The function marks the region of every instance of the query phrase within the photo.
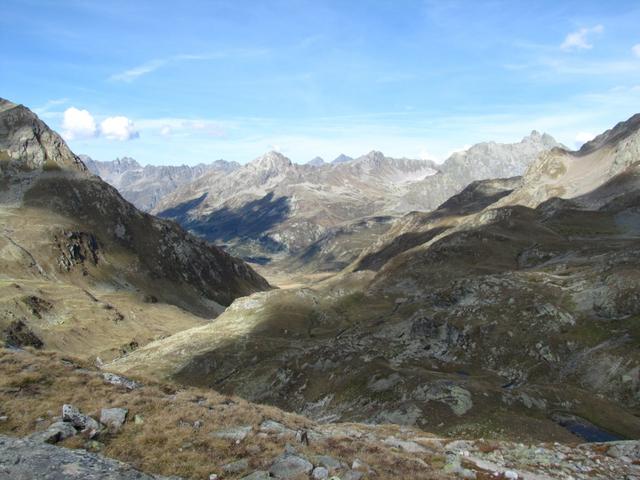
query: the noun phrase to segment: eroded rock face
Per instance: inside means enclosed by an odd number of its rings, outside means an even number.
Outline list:
[[[22,320],[14,320],[2,333],[2,338],[7,346],[16,347],[21,347],[30,346],[36,348],[42,348],[43,343]]]
[[[45,478],[53,480],[85,480],[89,478],[99,480],[160,480],[166,478],[143,473],[124,463],[82,450],[74,450],[54,446],[31,439],[21,439],[4,436],[0,436],[0,476],[14,480],[24,480],[38,478]]]
[[[17,105],[7,100],[0,98],[0,172],[16,172],[36,170],[45,170],[54,171],[64,169],[68,169],[78,172],[85,172],[86,168],[80,159],[71,152],[63,140],[53,132],[28,109],[21,105]]]

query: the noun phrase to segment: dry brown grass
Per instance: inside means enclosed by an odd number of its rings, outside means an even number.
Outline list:
[[[105,382],[100,373],[81,360],[61,356],[56,353],[31,350],[16,351],[0,348],[0,415],[8,415],[8,421],[0,423],[0,433],[17,436],[23,436],[45,428],[60,415],[62,404],[71,403],[95,418],[99,418],[101,407],[122,407],[130,409],[127,422],[118,433],[105,433],[100,436],[102,454],[125,461],[144,471],[195,479],[207,479],[210,473],[222,474],[222,465],[248,457],[251,469],[267,469],[274,458],[282,453],[287,443],[293,443],[299,452],[309,457],[317,454],[330,455],[350,465],[356,457],[371,466],[378,472],[376,478],[413,479],[433,479],[442,478],[438,471],[427,468],[419,460],[432,464],[430,455],[408,454],[374,441],[338,436],[304,445],[295,442],[294,438],[279,438],[274,435],[258,435],[258,426],[265,418],[278,421],[293,429],[312,428],[314,423],[304,417],[286,413],[274,407],[252,404],[239,398],[222,395],[210,390],[178,387],[168,384],[146,382],[144,387],[131,391]],[[253,426],[253,431],[246,440],[239,443],[215,437],[211,434],[228,426]],[[73,448],[86,448],[86,440],[81,435],[65,440],[64,445]],[[383,435],[399,433],[397,427],[381,427]],[[225,475],[225,479],[241,478],[245,474]],[[144,418],[142,425],[134,422],[136,414]],[[196,420],[203,423],[198,429],[193,425]]]

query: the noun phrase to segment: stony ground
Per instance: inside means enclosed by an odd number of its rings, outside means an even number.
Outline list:
[[[487,440],[437,437],[417,429],[395,425],[323,424],[273,408],[195,388],[180,388],[167,384],[139,382],[98,370],[80,361],[53,353],[33,350],[1,349],[0,357],[0,478],[14,479],[39,478],[146,479],[158,475],[197,479],[362,479],[433,479],[456,478],[494,479],[640,479],[640,442],[632,441],[582,445],[554,443],[527,444]]]

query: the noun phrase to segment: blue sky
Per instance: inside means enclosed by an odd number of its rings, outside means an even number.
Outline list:
[[[640,111],[640,4],[636,1],[405,1],[401,0],[283,1],[69,1],[3,0],[0,18],[0,96],[27,105],[64,136],[74,150],[104,160],[126,155],[136,157],[141,163],[192,164],[221,158],[246,162],[269,150],[276,149],[300,163],[319,155],[329,160],[342,152],[354,156],[376,149],[391,155],[442,160],[451,152],[484,140],[516,141],[534,129],[548,132],[570,147]]]

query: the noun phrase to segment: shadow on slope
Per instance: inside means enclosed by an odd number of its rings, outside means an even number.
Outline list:
[[[486,208],[511,193],[519,181],[520,176],[506,179],[475,181],[468,185],[463,191],[447,200],[434,211],[429,213],[414,212],[405,217],[407,221],[416,223],[419,228],[444,217],[462,216],[474,214]],[[381,248],[365,255],[356,264],[355,271],[366,270],[379,270],[387,261],[401,253],[428,242],[448,229],[447,225],[439,227],[412,231],[399,234]]]
[[[265,234],[288,219],[291,209],[288,197],[280,197],[274,198],[274,193],[270,192],[262,198],[249,202],[234,210],[226,206],[198,219],[190,218],[188,213],[203,202],[207,194],[164,211],[158,215],[164,218],[172,218],[185,228],[208,241],[228,242],[240,240],[257,240],[268,250],[277,251],[282,249],[282,245],[266,236]]]

